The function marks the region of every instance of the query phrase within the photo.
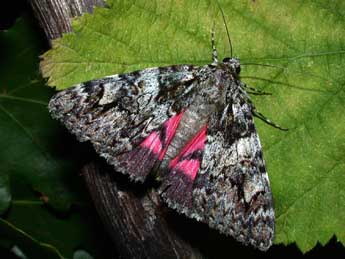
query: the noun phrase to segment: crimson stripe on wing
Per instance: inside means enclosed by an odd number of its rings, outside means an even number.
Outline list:
[[[140,181],[144,181],[147,176],[156,164],[158,162],[162,161],[166,153],[168,147],[176,132],[176,130],[182,118],[183,112],[173,116],[163,123],[162,127],[158,130],[153,131],[138,146],[131,151],[127,153],[121,155],[116,158],[118,162],[117,169],[122,172],[129,174],[131,178]]]
[[[193,181],[196,176],[201,164],[201,159],[202,157],[198,155],[204,151],[206,138],[207,126],[204,126],[187,144],[182,150],[179,155],[172,160],[169,164],[170,170],[177,170],[189,177]]]
[[[202,158],[205,147],[207,132],[207,125],[205,125],[185,146],[181,151],[174,159],[170,161],[168,171],[162,181],[160,189],[162,196],[170,206],[180,210],[181,208],[189,210],[193,210],[192,201],[193,183],[201,166]]]

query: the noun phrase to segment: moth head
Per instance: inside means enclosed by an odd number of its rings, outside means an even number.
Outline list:
[[[241,70],[240,63],[239,59],[237,58],[231,58],[227,57],[223,59],[223,64],[230,68],[231,73],[237,76],[239,75]]]

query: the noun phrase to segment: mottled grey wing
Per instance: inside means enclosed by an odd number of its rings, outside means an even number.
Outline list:
[[[254,125],[251,104],[246,102],[242,97],[236,97],[233,102],[228,104],[224,110],[213,114],[207,126],[207,134],[205,134],[205,144],[204,149],[200,139],[203,133],[199,133],[199,142],[192,147],[186,156],[182,156],[177,164],[181,166],[171,170],[162,183],[161,191],[163,197],[167,202],[169,206],[188,216],[204,222],[223,233],[232,236],[241,242],[252,245],[262,250],[266,250],[271,246],[274,235],[274,212],[268,176],[266,171],[259,139]],[[190,172],[197,164],[201,164],[196,177],[190,177]]]
[[[192,92],[185,89],[193,87],[194,76],[194,67],[185,65],[162,68],[152,68],[126,74],[111,76],[82,83],[56,94],[49,103],[49,109],[53,118],[60,120],[72,133],[76,135],[79,141],[90,141],[98,153],[106,159],[108,163],[114,165],[116,170],[129,174],[132,179],[142,181],[151,170],[158,158],[154,151],[157,151],[157,145],[168,145],[165,141],[167,137],[164,122],[189,104]],[[155,140],[151,137],[151,141],[141,149],[139,145],[154,131]]]

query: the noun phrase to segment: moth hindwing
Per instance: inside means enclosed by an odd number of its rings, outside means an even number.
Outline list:
[[[152,169],[158,169],[161,182],[159,192],[168,205],[179,212],[203,222],[225,234],[230,235],[245,244],[250,244],[262,250],[266,250],[271,246],[274,235],[274,212],[271,191],[259,139],[253,120],[254,106],[245,90],[246,86],[239,79],[240,64],[237,58],[227,58],[219,63],[214,53],[214,63],[203,66],[181,65],[159,68],[150,68],[135,72],[107,77],[82,83],[56,94],[49,103],[49,109],[53,117],[61,121],[81,141],[90,141],[98,154],[106,159],[108,163],[114,166],[115,170],[128,175],[133,180],[143,182]]]

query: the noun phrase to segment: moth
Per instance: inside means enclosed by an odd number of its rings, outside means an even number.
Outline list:
[[[114,75],[78,84],[57,94],[50,100],[49,107],[52,117],[61,121],[81,142],[90,141],[98,154],[114,167],[115,171],[126,174],[134,181],[143,182],[152,171],[160,180],[159,193],[168,206],[189,217],[205,223],[247,245],[249,244],[261,250],[267,250],[271,245],[274,237],[275,221],[271,190],[259,138],[254,123],[253,115],[260,116],[250,98],[247,85],[240,81],[240,60],[233,57],[218,61],[213,31],[212,35],[213,63],[203,66],[183,65],[149,68],[129,73]]]

